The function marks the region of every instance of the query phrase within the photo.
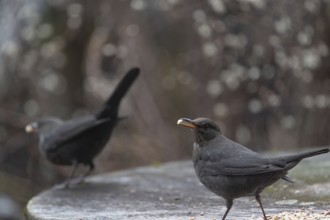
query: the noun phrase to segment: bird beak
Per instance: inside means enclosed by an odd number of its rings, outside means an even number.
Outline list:
[[[190,128],[197,128],[197,127],[193,122],[191,119],[186,118],[182,118],[178,120],[177,123],[179,125]]]
[[[36,123],[34,122],[32,123],[27,125],[25,128],[26,133],[33,133],[37,132],[38,128]]]

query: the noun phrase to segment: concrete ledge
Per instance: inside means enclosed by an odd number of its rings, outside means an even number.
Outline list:
[[[88,178],[85,183],[70,189],[55,190],[51,189],[40,194],[30,200],[27,206],[27,216],[29,220],[68,219],[72,220],[91,219],[132,219],[183,220],[195,219],[201,220],[220,219],[225,210],[224,200],[205,189],[198,181],[190,161],[167,163],[158,167],[145,167],[95,176]],[[290,172],[289,176],[295,180],[297,184],[290,184],[280,181],[266,191],[262,195],[266,212],[269,215],[283,211],[298,210],[302,208],[311,208],[315,210],[326,210],[330,203],[330,191],[329,187],[330,181],[330,154],[303,161],[300,166]],[[261,211],[253,198],[236,199],[228,219],[256,219],[261,217]]]

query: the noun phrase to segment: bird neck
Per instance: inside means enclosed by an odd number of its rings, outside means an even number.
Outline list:
[[[201,147],[205,146],[206,145],[211,141],[219,136],[218,134],[214,133],[200,133],[196,132],[195,135],[195,140],[194,140],[196,144],[197,144]]]

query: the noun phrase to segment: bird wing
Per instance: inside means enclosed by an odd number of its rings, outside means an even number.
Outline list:
[[[283,170],[285,167],[285,165],[277,165],[270,163],[269,159],[244,158],[243,162],[242,164],[242,160],[225,161],[223,171],[225,173],[227,173],[227,175],[251,175],[265,173]]]
[[[215,148],[202,156],[203,165],[205,172],[211,175],[228,175],[233,176],[248,175],[252,175],[283,170],[287,166],[285,162],[278,160],[271,160],[262,156],[262,155],[252,151],[236,143],[235,144],[231,144],[231,148],[227,148],[223,149]]]
[[[66,122],[62,124],[55,129],[47,135],[47,141],[45,142],[54,143],[49,145],[47,149],[50,150],[53,148],[57,148],[59,146],[65,145],[65,143],[69,142],[83,134],[87,131],[96,127],[103,125],[104,123],[108,123],[110,119],[101,119],[97,120],[94,116],[86,116],[86,117],[74,119]]]
[[[278,165],[273,164],[267,159],[245,158],[244,159],[238,158],[237,158],[229,160],[213,161],[206,162],[205,170],[208,174],[213,176],[222,175],[236,176],[247,175],[251,175],[271,172],[278,171],[285,169],[285,165],[280,164]]]
[[[223,168],[219,171],[228,175],[250,175],[277,171],[286,170],[290,169],[298,164],[299,161],[305,158],[325,153],[329,152],[329,149],[325,148],[325,149],[311,151],[294,155],[277,157],[273,158],[265,158],[261,156],[263,155],[252,153],[246,153],[243,155],[239,155],[240,157],[233,158],[224,160],[220,162]]]

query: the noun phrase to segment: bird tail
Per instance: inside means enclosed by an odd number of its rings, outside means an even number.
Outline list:
[[[323,148],[325,149],[311,151],[295,155],[294,155],[283,157],[280,159],[286,162],[286,163],[297,162],[302,160],[303,159],[314,156],[321,154],[328,153],[330,150],[329,148]]]
[[[139,68],[132,68],[131,71],[130,69],[117,86],[112,94],[105,103],[102,107],[96,114],[96,118],[99,119],[111,117],[117,117],[119,105],[120,105],[121,100],[125,95],[139,74],[140,71]]]

